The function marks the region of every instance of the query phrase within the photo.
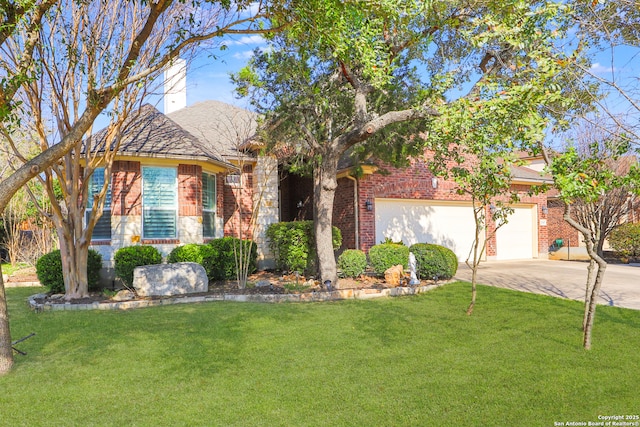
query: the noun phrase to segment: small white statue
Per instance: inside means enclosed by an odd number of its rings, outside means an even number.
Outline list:
[[[410,280],[409,285],[418,285],[420,282],[417,277],[416,272],[417,262],[415,256],[411,251],[409,254],[409,260]]]

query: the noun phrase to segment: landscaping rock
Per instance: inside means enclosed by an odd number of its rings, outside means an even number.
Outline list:
[[[385,271],[384,276],[385,274],[385,281],[389,287],[396,287],[400,285],[401,281],[404,276],[404,267],[401,265],[398,265],[391,267]]]
[[[200,264],[187,262],[152,265],[137,267],[134,270],[133,286],[139,296],[167,296],[203,292],[208,292],[208,281],[205,269]]]
[[[111,299],[111,300],[116,301],[126,301],[133,300],[135,297],[135,293],[129,290],[121,290],[115,294]]]
[[[271,282],[268,280],[260,280],[254,285],[258,288],[263,287],[267,287],[271,286]]]

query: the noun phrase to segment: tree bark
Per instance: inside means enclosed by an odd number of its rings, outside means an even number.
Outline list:
[[[597,264],[597,271],[592,286],[591,282],[593,275],[593,271],[589,271],[586,287],[585,298],[585,313],[583,319],[583,347],[587,350],[591,350],[592,340],[592,333],[596,310],[596,306],[607,265],[606,261],[598,254],[596,246],[597,236],[590,230],[575,220],[571,215],[571,204],[565,204],[564,219],[574,228],[580,232],[583,236],[587,246],[587,252],[590,257],[590,264],[589,268],[592,268],[591,263]]]
[[[334,205],[335,191],[337,187],[337,178],[338,160],[341,150],[327,150],[322,157],[319,164],[314,167],[314,227],[316,251],[319,263],[318,268],[321,282],[331,281],[332,286],[337,285],[337,270],[334,249],[333,250],[332,215]]]
[[[2,276],[0,267],[0,377],[10,371],[13,365],[13,359],[12,342],[10,330],[4,282]]]

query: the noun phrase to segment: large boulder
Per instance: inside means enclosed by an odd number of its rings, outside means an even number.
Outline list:
[[[178,262],[180,263],[149,265],[134,268],[133,285],[136,291],[139,296],[167,296],[203,292],[208,292],[208,280],[205,269],[199,264],[190,262]]]

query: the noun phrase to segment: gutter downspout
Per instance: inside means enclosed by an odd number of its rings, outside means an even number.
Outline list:
[[[355,249],[360,249],[359,234],[359,201],[358,184],[358,179],[348,174],[347,173],[346,177],[354,182],[354,212],[355,220],[354,218],[355,234]]]

